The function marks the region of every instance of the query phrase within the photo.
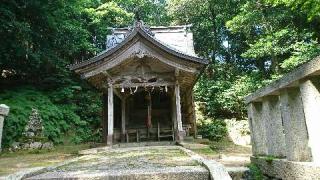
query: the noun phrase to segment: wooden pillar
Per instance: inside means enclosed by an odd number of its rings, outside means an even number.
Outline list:
[[[198,137],[197,136],[197,131],[196,116],[195,109],[194,98],[194,94],[192,90],[191,88],[191,99],[192,117],[191,116],[193,124],[193,128],[194,138]]]
[[[114,120],[114,110],[113,93],[113,88],[114,87],[110,86],[108,88],[108,132],[107,141],[107,145],[112,145],[113,141],[113,136]]]
[[[107,106],[108,102],[108,97],[106,93],[103,93],[101,100],[102,98],[102,117],[101,121],[102,131],[102,139],[104,143],[107,143],[107,137],[108,131],[107,133],[108,129],[107,127],[108,123],[108,104]]]
[[[123,143],[125,141],[126,127],[126,99],[124,98],[122,99],[121,108],[121,139]]]
[[[175,132],[175,139],[177,139],[177,123],[176,116],[177,118],[176,113],[176,108],[175,99],[175,95],[173,92],[171,100],[171,113],[172,121]]]
[[[175,85],[175,96],[176,114],[177,128],[176,132],[177,130],[177,141],[181,141],[183,140],[184,132],[182,126],[181,108],[180,95],[180,86],[177,82]]]

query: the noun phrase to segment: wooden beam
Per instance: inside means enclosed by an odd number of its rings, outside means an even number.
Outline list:
[[[145,79],[150,79],[154,78],[161,79],[171,79],[173,82],[175,78],[173,76],[174,73],[173,72],[169,73],[165,72],[165,73],[158,72],[160,73],[148,73],[144,74],[133,72],[135,73],[125,74],[121,74],[113,77],[112,80],[114,82],[116,82],[120,80],[129,80],[142,78]]]
[[[109,81],[106,83],[110,84],[114,82],[114,78],[106,71],[105,70],[102,74],[106,76],[107,77],[107,81]],[[121,100],[124,98],[121,94],[121,93],[114,89],[114,94],[118,96]],[[103,88],[108,88],[108,86],[103,86]]]
[[[114,84],[113,87],[116,88],[120,88],[124,87],[122,88],[137,87],[145,87],[160,86],[172,86],[176,84],[173,82],[155,82],[153,83],[138,83],[122,84]]]
[[[120,99],[121,99],[121,100],[125,98],[120,92],[115,89],[113,89],[113,93]],[[102,88],[102,90],[107,92],[108,90],[108,86],[107,85],[103,85]]]
[[[111,79],[112,81],[113,77],[107,72],[109,71],[104,71],[101,73],[109,78],[107,79]]]
[[[178,77],[180,73],[180,71],[177,67],[175,70],[175,77]]]
[[[112,90],[114,91],[114,94],[122,100],[124,99],[124,96],[116,89]]]

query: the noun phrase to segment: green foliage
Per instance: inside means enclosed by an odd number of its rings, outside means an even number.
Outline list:
[[[211,66],[209,65],[197,84],[195,90],[197,100],[205,104],[204,111],[207,116],[211,117],[230,118],[234,117],[241,119],[246,115],[245,104],[242,102],[244,97],[258,88],[280,77],[300,65],[319,55],[319,41],[320,33],[319,24],[320,22],[316,11],[319,6],[312,0],[303,1],[279,0],[264,0],[260,1],[250,0],[231,1],[187,0],[174,0],[169,3],[168,9],[174,23],[189,23],[193,24],[192,30],[194,34],[195,48],[199,54],[212,60]]]
[[[100,95],[86,84],[79,84],[66,67],[68,64],[86,59],[105,49],[106,35],[110,33],[111,27],[126,27],[133,24],[135,11],[139,10],[139,14],[146,23],[153,25],[168,24],[169,17],[164,9],[166,5],[166,1],[133,0],[129,1],[118,0],[112,1],[86,0],[73,0],[45,1],[30,0],[21,2],[13,0],[1,3],[0,8],[0,39],[1,43],[0,52],[0,86],[8,89],[1,89],[0,102],[8,104],[11,108],[11,112],[6,121],[4,140],[5,146],[9,146],[14,141],[18,141],[21,137],[24,127],[31,112],[31,108],[37,108],[44,122],[45,130],[45,136],[56,143],[60,143],[64,139],[63,136],[71,136],[72,141],[77,143],[91,141],[101,141],[101,104]]]
[[[306,43],[303,41],[299,41],[291,45],[292,52],[292,56],[291,56],[287,59],[284,60],[281,65],[281,68],[285,69],[286,72],[289,71],[293,70],[296,67],[314,58],[320,54],[320,47],[317,41],[311,39],[308,43]]]
[[[285,5],[299,11],[300,10],[308,14],[308,19],[311,20],[320,17],[320,5],[318,0],[265,0],[265,2],[269,2],[271,4],[275,6],[280,5]]]
[[[29,87],[20,87],[15,89],[2,92],[0,96],[0,102],[7,104],[10,108],[10,113],[5,122],[4,129],[3,142],[5,147],[8,147],[12,142],[21,140],[22,134],[29,118],[32,108],[36,108],[38,110],[44,125],[44,136],[56,143],[61,143],[64,135],[72,135],[73,141],[77,143],[91,141],[97,142],[101,141],[101,135],[97,129],[99,129],[100,117],[100,111],[101,104],[95,93],[90,91],[83,93],[75,90],[76,87],[65,88],[52,92],[45,92]]]
[[[210,117],[223,118],[232,118],[236,117],[240,119],[246,117],[246,108],[243,99],[246,95],[265,84],[262,80],[261,74],[257,72],[251,72],[247,74],[237,75],[236,70],[232,65],[228,64],[216,64],[214,68],[214,74],[212,78],[205,75],[201,77],[195,87],[196,100],[201,102],[205,102],[205,106],[202,109],[206,115]]]
[[[320,32],[319,4],[317,0],[189,0],[114,0],[110,1],[102,0],[76,0],[40,1],[36,0],[20,1],[13,0],[1,3],[0,8],[0,80],[0,87],[8,88],[0,95],[2,103],[12,106],[12,113],[8,118],[6,126],[8,132],[4,141],[7,145],[21,136],[21,132],[32,107],[38,108],[46,124],[47,129],[46,136],[56,142],[60,142],[63,135],[71,135],[74,142],[99,141],[101,137],[101,104],[99,94],[85,84],[79,84],[65,67],[70,63],[90,58],[105,48],[105,38],[110,32],[110,27],[125,27],[133,25],[135,15],[150,25],[176,25],[191,24],[195,43],[195,48],[198,54],[212,61],[199,80],[195,88],[196,100],[201,102],[204,106],[202,110],[208,118],[243,118],[246,114],[243,98],[251,92],[279,77],[320,54],[320,48],[319,44]],[[212,132],[224,132],[216,129],[216,124],[212,123],[203,131]],[[37,88],[25,88],[25,86],[31,86]]]
[[[226,123],[222,120],[218,120],[207,119],[199,121],[198,122],[198,133],[203,136],[203,137],[213,141],[219,141],[225,137],[227,133]]]
[[[102,105],[100,95],[95,92],[95,90],[88,88],[86,84],[82,84],[82,86],[73,86],[61,88],[49,93],[49,96],[55,104],[59,104],[59,106],[64,108],[66,106],[71,106],[73,107],[72,111],[80,117],[81,121],[72,123],[75,129],[71,130],[72,137],[72,141],[76,143],[86,142],[90,141],[91,142],[101,142],[101,126],[100,128]],[[63,110],[71,110],[67,107]]]
[[[258,166],[255,165],[255,164],[252,164],[248,165],[250,171],[250,175],[249,179],[252,180],[263,180],[264,178],[262,173]]]
[[[237,1],[231,0],[217,0],[213,1],[205,0],[171,0],[169,3],[168,8],[170,16],[173,18],[173,23],[178,24],[192,24],[192,29],[194,37],[195,43],[195,48],[198,54],[199,54],[213,60],[214,61],[219,58],[227,61],[228,62],[237,61],[239,57],[240,59],[239,52],[244,45],[243,40],[241,35],[232,35],[225,26],[225,22],[228,20],[240,10],[237,7],[241,5],[244,1],[242,0]],[[240,60],[238,63],[242,63]]]
[[[8,1],[1,3],[0,13],[1,17],[1,28],[0,40],[2,44],[0,48],[0,71],[7,70],[13,76],[20,78],[32,79],[32,82],[58,83],[62,81],[61,77],[68,75],[65,66],[71,62],[83,49],[90,50],[92,44],[87,40],[90,39],[90,35],[86,30],[81,21],[81,14],[83,10],[82,1],[75,0],[65,1],[43,1],[31,0],[29,1]]]
[[[166,10],[167,0],[114,0],[115,3],[119,4],[120,8],[121,7],[128,12],[132,13],[138,16],[140,16],[135,18],[139,18],[145,22],[149,25],[157,26],[162,25],[168,25],[170,21],[170,18]]]
[[[70,129],[72,125],[76,124],[81,123],[80,118],[72,110],[75,108],[71,106],[65,106],[63,107],[55,105],[52,102],[45,94],[36,90],[32,88],[21,88],[11,91],[6,91],[2,93],[0,98],[2,102],[10,106],[10,113],[6,120],[4,124],[4,128],[3,139],[4,146],[8,146],[14,141],[18,141],[21,137],[28,120],[31,113],[31,109],[35,107],[38,111],[43,121],[44,129],[44,135],[50,140],[58,144],[60,141],[61,134],[66,132]]]
[[[84,11],[83,15],[84,19],[87,23],[86,26],[87,30],[91,35],[95,48],[94,51],[100,51],[105,49],[105,45],[106,37],[107,34],[110,34],[110,28],[113,27],[121,27],[126,26],[133,23],[133,13],[128,12],[122,8],[117,3],[113,2],[106,2],[102,4],[98,3],[92,6],[85,8]]]
[[[268,155],[265,159],[267,163],[272,163],[275,158],[276,160],[276,157],[271,155]]]
[[[317,39],[315,28],[313,23],[307,21],[307,15],[304,13],[298,12],[284,6],[274,4],[272,7],[267,3],[252,1],[246,1],[248,2],[241,7],[241,11],[226,24],[233,33],[241,33],[246,36],[249,47],[242,55],[242,57],[254,60],[258,69],[270,77],[274,74],[280,74],[291,70],[301,64],[319,55],[319,46]],[[307,51],[310,53],[301,53]]]

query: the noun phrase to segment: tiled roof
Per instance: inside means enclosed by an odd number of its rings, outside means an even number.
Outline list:
[[[108,36],[106,44],[107,45],[107,49],[101,52],[94,57],[90,59],[74,64],[69,65],[69,68],[72,70],[83,67],[96,62],[110,55],[115,52],[128,42],[134,37],[139,34],[157,46],[165,51],[178,57],[182,59],[194,62],[204,64],[208,64],[208,60],[197,56],[194,52],[193,45],[192,33],[188,33],[185,28],[189,26],[156,27],[152,27],[150,28],[146,26],[140,21],[138,21],[133,28],[122,28],[114,29],[113,35]]]

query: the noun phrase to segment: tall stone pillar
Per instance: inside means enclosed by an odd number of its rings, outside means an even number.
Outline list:
[[[9,107],[3,104],[0,104],[0,151],[1,153],[1,149],[2,145],[1,147],[2,142],[2,138],[3,126],[5,116],[7,116],[9,112]]]
[[[265,123],[266,137],[266,142],[268,153],[268,155],[270,155],[278,157],[284,157],[285,155],[285,144],[284,129],[283,129],[281,113],[280,108],[280,104],[279,97],[277,96],[268,96],[263,98],[262,113],[262,118]]]
[[[315,83],[314,83],[310,80],[305,80],[300,83],[300,88],[303,105],[303,106],[307,128],[308,132],[309,140],[308,144],[311,149],[312,157],[313,162],[320,164],[320,94],[318,89],[317,88]]]
[[[108,88],[108,130],[107,141],[107,145],[112,145],[113,143],[113,137],[114,121],[114,110],[113,93],[113,88],[114,87],[110,86]]]
[[[265,124],[262,118],[262,103],[260,102],[253,102],[248,105],[248,113],[249,123],[251,134],[251,138],[253,155],[266,155],[267,153],[266,138],[265,127],[266,129]]]
[[[288,89],[280,91],[280,99],[283,122],[285,136],[286,152],[286,156],[288,160],[293,161],[310,161],[311,155],[310,150],[308,147],[308,136],[304,113],[303,106],[301,98],[300,91],[298,88],[292,88]]]

